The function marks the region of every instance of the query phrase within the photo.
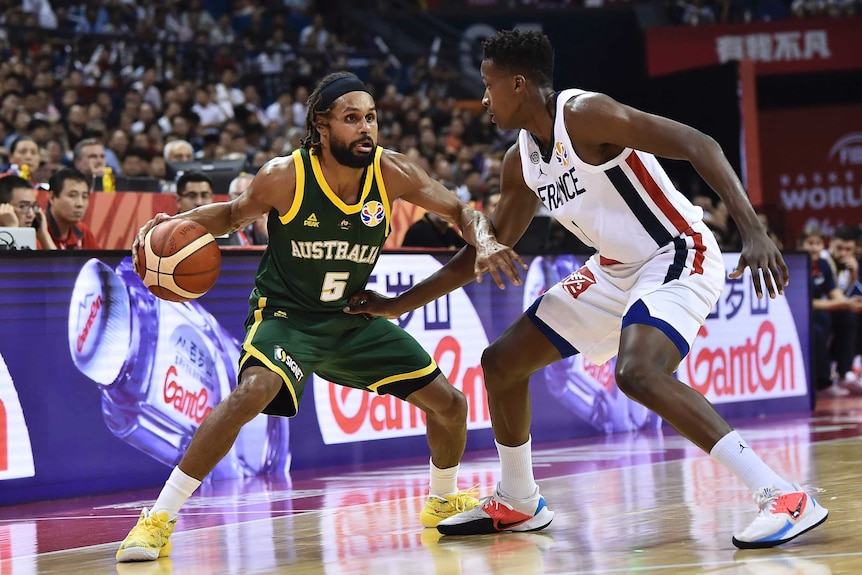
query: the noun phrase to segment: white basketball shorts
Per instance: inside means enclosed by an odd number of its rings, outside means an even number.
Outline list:
[[[617,354],[622,327],[631,324],[651,325],[663,331],[677,346],[682,357],[686,356],[700,328],[717,301],[724,286],[725,268],[717,242],[705,224],[698,222],[669,244],[658,249],[649,260],[631,264],[602,262],[598,253],[590,257],[584,265],[556,284],[536,300],[525,313],[565,357],[581,352],[592,363],[600,365]]]

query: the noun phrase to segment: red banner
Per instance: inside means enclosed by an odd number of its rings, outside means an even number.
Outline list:
[[[808,223],[819,223],[827,234],[837,225],[859,225],[862,221],[862,106],[852,106],[766,111],[760,112],[760,156],[765,204],[777,205],[784,216],[786,248],[794,247],[800,231]]]
[[[733,61],[750,60],[756,62],[758,74],[786,74],[855,69],[862,69],[862,17],[847,17],[835,19],[795,20],[741,24],[725,24],[691,27],[649,28],[646,35],[648,70],[650,77]]]
[[[115,193],[95,192],[90,195],[89,206],[83,220],[92,230],[101,248],[125,250],[129,249],[139,228],[157,213],[162,212],[176,214],[176,197],[172,194],[165,194],[142,192],[123,192]],[[391,224],[392,229],[383,249],[399,248],[408,227],[423,216],[424,210],[415,205],[404,202],[395,202],[392,209]],[[44,208],[48,202],[48,193],[43,191],[39,194],[39,202]],[[215,195],[216,201],[227,201],[227,195]]]

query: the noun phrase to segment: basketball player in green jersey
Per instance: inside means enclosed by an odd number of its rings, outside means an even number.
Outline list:
[[[218,237],[249,225],[262,214],[268,213],[269,242],[257,272],[240,360],[239,386],[206,417],[151,509],[145,509],[117,553],[117,561],[145,561],[168,555],[179,509],[232,446],[241,427],[260,413],[294,416],[312,372],[340,385],[396,396],[425,412],[431,457],[429,497],[419,519],[426,528],[479,504],[473,493],[458,491],[457,472],[466,441],[467,404],[464,395],[449,383],[429,354],[406,332],[385,318],[367,318],[343,313],[350,295],[364,288],[389,231],[392,204],[398,197],[435,213],[461,229],[466,240],[477,249],[476,278],[488,271],[502,290],[505,274],[514,285],[521,285],[518,268],[526,269],[521,259],[508,247],[498,243],[488,220],[403,155],[377,146],[377,113],[374,100],[358,77],[342,71],[325,77],[310,96],[306,138],[301,149],[265,164],[244,194],[231,201],[202,206],[177,216],[200,223]],[[131,250],[137,266],[137,248],[151,227],[172,218],[160,213],[140,230]]]

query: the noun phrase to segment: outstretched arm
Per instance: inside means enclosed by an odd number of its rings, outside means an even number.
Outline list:
[[[566,111],[567,126],[577,126],[577,131],[570,130],[570,135],[580,155],[589,161],[598,164],[609,159],[624,147],[645,151],[661,157],[688,160],[706,182],[725,203],[731,216],[738,226],[743,243],[742,253],[736,269],[730,274],[731,279],[740,277],[746,267],[750,268],[757,296],[762,298],[761,272],[770,298],[782,293],[789,280],[789,272],[780,251],[770,237],[751,204],[744,188],[717,142],[709,136],[691,127],[669,119],[643,112],[617,102],[607,96],[599,94],[586,94],[571,100]]]
[[[521,285],[518,267],[526,269],[519,257],[509,246],[499,242],[488,218],[481,212],[464,202],[438,182],[434,180],[416,164],[404,155],[395,152],[387,151],[381,164],[384,180],[391,199],[400,198],[441,216],[450,223],[459,227],[465,240],[475,248],[474,273],[478,282],[484,273],[489,273],[499,288],[504,289],[505,285],[502,275],[506,275],[514,285]]]
[[[439,270],[395,298],[387,298],[370,291],[363,291],[351,297],[351,305],[345,310],[349,313],[363,313],[391,318],[396,318],[469,283],[474,277],[476,250],[471,244],[461,250]],[[503,163],[500,201],[494,213],[491,223],[499,241],[507,246],[516,244],[530,223],[538,205],[538,198],[525,184],[521,173],[520,162],[517,146],[513,146],[507,153]]]

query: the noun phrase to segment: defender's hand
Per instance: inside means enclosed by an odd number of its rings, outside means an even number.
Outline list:
[[[371,290],[363,290],[351,296],[348,300],[348,306],[343,309],[344,312],[355,315],[362,315],[369,319],[373,316],[380,316],[389,319],[397,319],[402,313],[395,309],[396,298],[389,298]]]
[[[474,271],[477,283],[481,283],[483,273],[489,272],[497,286],[501,290],[505,289],[505,283],[501,276],[500,271],[506,276],[513,285],[518,286],[523,285],[517,266],[526,271],[528,267],[514,250],[510,247],[493,240],[489,240],[476,247],[476,255]]]

